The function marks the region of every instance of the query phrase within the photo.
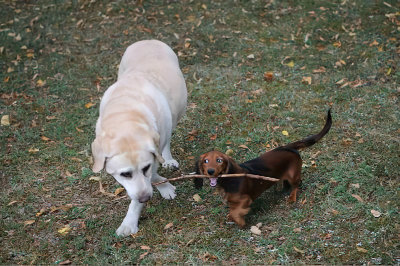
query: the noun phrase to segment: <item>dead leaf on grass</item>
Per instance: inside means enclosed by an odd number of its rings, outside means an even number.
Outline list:
[[[89,109],[90,108],[96,104],[90,102],[86,104],[85,103],[85,108]]]
[[[10,126],[10,122],[9,115],[3,115],[1,119],[1,126]]]
[[[283,129],[282,133],[284,136],[288,136],[289,135],[288,131],[284,130]]]
[[[172,226],[173,228],[173,223],[171,222],[172,223],[167,223],[169,224],[165,225],[164,230],[167,230],[171,228]]]
[[[140,247],[142,250],[148,250],[152,249],[148,246],[144,245]]]
[[[312,77],[308,76],[306,76],[302,78],[302,83],[305,84],[311,85],[312,81]]]
[[[355,194],[352,194],[352,198],[353,197],[359,201],[359,202],[364,203],[364,200],[359,196]]]
[[[380,212],[376,210],[371,210],[371,214],[375,217],[378,218],[381,216],[381,212]]]
[[[120,187],[116,189],[114,193],[115,196],[116,194],[116,196],[123,192],[125,189],[122,187]]]
[[[368,253],[368,250],[365,249],[360,247],[357,247],[357,251],[363,253]]]
[[[62,235],[62,236],[66,236],[70,231],[71,229],[69,225],[66,226],[58,230],[58,233]]]
[[[297,247],[294,246],[293,249],[297,252],[301,254],[305,254],[305,251],[297,248]]]
[[[202,200],[200,196],[198,194],[194,194],[196,195],[193,195],[193,199],[197,202],[200,202]]]
[[[26,220],[28,221],[24,221],[24,224],[25,226],[30,225],[36,222],[34,221],[36,220]]]
[[[148,250],[147,252],[144,253],[140,255],[139,260],[145,259],[143,258],[149,254]]]
[[[257,235],[261,235],[261,230],[256,226],[251,226],[250,230],[253,234]]]

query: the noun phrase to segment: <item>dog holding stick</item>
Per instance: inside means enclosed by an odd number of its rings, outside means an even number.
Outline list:
[[[249,212],[251,203],[267,189],[277,182],[246,178],[217,178],[223,174],[228,174],[249,173],[258,175],[271,177],[285,181],[290,185],[292,189],[287,202],[295,202],[301,181],[301,176],[302,160],[299,153],[299,150],[313,145],[329,132],[332,122],[331,112],[329,109],[325,124],[322,130],[317,134],[309,136],[301,140],[279,147],[267,152],[256,158],[241,164],[236,163],[232,158],[218,151],[211,151],[201,155],[196,165],[197,172],[204,175],[212,176],[216,180],[211,180],[210,185],[217,184],[225,193],[225,197],[229,206],[229,217],[242,228],[245,224],[244,216]],[[196,188],[201,188],[203,184],[203,179],[197,177],[194,181]]]

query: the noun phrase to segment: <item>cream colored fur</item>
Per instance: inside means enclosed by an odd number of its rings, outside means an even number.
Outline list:
[[[138,221],[141,209],[146,201],[151,198],[153,192],[151,182],[157,182],[165,179],[157,174],[158,162],[163,163],[164,167],[179,167],[177,161],[172,158],[170,150],[170,143],[172,131],[185,111],[187,100],[187,92],[185,82],[179,67],[178,58],[169,46],[159,41],[154,40],[138,41],[128,47],[123,56],[119,67],[118,80],[106,90],[101,101],[99,117],[96,126],[96,137],[92,144],[92,152],[94,159],[93,172],[99,172],[104,168],[110,174],[125,188],[131,200],[127,214],[116,233],[123,236],[138,232]],[[172,199],[176,196],[175,187],[168,183],[157,186],[163,198]]]

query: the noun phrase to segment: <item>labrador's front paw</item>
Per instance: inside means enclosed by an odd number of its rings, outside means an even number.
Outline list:
[[[162,164],[163,168],[170,168],[175,169],[173,168],[177,169],[179,168],[179,164],[176,160],[172,159],[171,160],[167,160]]]
[[[159,191],[162,197],[166,199],[174,199],[176,196],[175,190],[175,186],[174,186],[169,183],[163,183],[165,184],[158,185],[157,188]]]
[[[122,223],[118,229],[116,230],[116,234],[119,236],[125,237],[138,232],[138,227],[136,226],[127,225],[123,223]]]

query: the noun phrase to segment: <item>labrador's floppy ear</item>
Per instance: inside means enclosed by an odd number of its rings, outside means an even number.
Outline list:
[[[104,167],[106,157],[102,146],[99,140],[99,138],[96,138],[93,142],[91,146],[92,148],[92,153],[94,161],[93,167],[92,168],[93,172],[97,173],[101,171]]]
[[[160,135],[155,131],[151,131],[151,136],[153,140],[154,146],[151,152],[152,152],[157,160],[161,164],[165,162],[165,160],[160,153],[159,149],[160,141]]]
[[[204,171],[202,165],[203,160],[204,156],[204,154],[199,157],[195,164],[195,168],[196,174],[204,174]],[[201,189],[203,186],[203,182],[204,184],[203,178],[195,178],[194,181],[194,185],[196,189]]]

